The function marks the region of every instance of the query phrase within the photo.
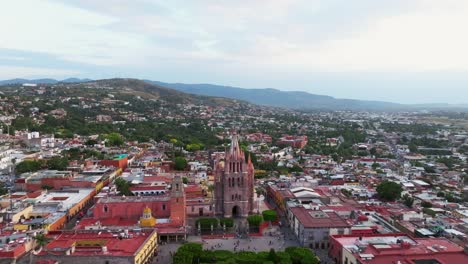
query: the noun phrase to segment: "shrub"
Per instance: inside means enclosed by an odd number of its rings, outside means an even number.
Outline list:
[[[234,220],[231,218],[224,218],[220,219],[220,224],[221,226],[225,225],[227,227],[225,228],[229,228],[233,227],[234,223]]]
[[[196,221],[196,227],[197,229],[200,223],[201,228],[211,228],[212,225],[215,229],[218,225],[218,219],[216,218],[201,218]]]
[[[273,221],[277,220],[277,212],[274,210],[267,210],[262,212],[263,218],[266,221]]]
[[[260,215],[250,215],[252,216],[248,216],[247,220],[250,226],[259,226],[263,221],[263,217]]]

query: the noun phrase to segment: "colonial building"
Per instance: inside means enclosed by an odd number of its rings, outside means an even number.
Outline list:
[[[224,160],[218,158],[215,162],[214,170],[215,182],[215,213],[224,217],[247,217],[249,213],[252,213],[254,204],[254,168],[249,156],[248,161],[246,161],[244,152],[242,150],[239,145],[237,135],[233,133],[231,144],[229,150],[226,151]]]

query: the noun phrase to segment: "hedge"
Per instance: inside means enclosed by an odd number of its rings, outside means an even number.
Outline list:
[[[259,225],[263,222],[263,218],[262,215],[251,215],[250,217],[249,215],[247,219],[250,226],[261,226]]]
[[[263,218],[266,221],[276,221],[278,216],[277,217],[277,212],[274,210],[267,210],[262,212]]]
[[[224,223],[226,226],[226,228],[230,228],[234,226],[234,220],[231,218],[224,218],[220,219],[220,224],[222,227]]]
[[[212,225],[214,228],[218,227],[218,219],[216,218],[201,218],[196,221],[196,227],[197,229],[200,223],[201,228],[211,228]]]

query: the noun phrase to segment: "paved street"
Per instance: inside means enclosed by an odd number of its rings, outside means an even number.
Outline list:
[[[175,253],[177,250],[182,244],[180,243],[169,243],[171,244],[159,245],[158,252],[158,256],[153,259],[153,263],[164,264],[171,264],[172,262],[172,258],[171,254]]]
[[[221,239],[211,239],[203,240],[198,236],[190,236],[187,242],[196,242],[203,243],[203,248],[209,250],[228,250],[237,252],[242,250],[249,251],[269,251],[271,247],[278,251],[283,251],[286,247],[293,246],[299,246],[295,240],[284,240],[282,236],[276,236],[254,237],[242,239],[233,238]],[[173,253],[183,244],[177,243],[169,243],[171,244],[159,245],[158,256],[154,259],[153,263],[170,264],[171,263],[171,252]]]

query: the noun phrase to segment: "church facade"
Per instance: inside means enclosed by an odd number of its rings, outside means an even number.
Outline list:
[[[245,156],[245,155],[239,145],[237,134],[233,134],[232,137],[230,148],[226,150],[224,160],[219,158],[215,160],[214,167],[215,186],[214,187],[214,203],[216,215],[224,217],[247,217],[254,209],[254,167],[249,156],[247,162]]]

